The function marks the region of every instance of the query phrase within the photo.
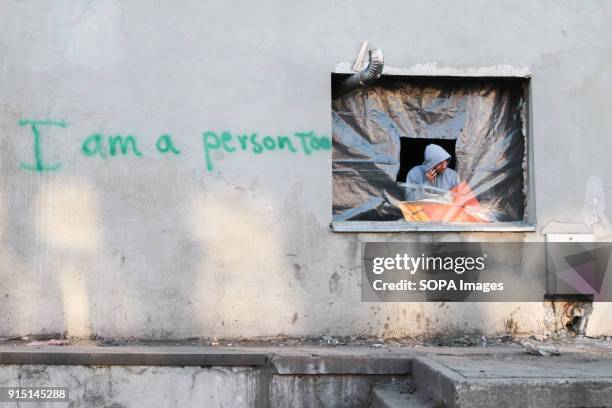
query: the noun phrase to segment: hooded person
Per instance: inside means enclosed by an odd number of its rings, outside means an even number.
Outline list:
[[[428,144],[425,149],[423,164],[413,167],[409,172],[407,178],[407,182],[419,185],[431,186],[445,190],[450,190],[459,184],[459,178],[457,173],[453,170],[447,167],[451,156],[443,148],[435,144]]]

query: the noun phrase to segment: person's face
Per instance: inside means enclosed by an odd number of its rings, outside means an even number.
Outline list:
[[[441,174],[445,171],[448,166],[449,160],[444,160],[444,161],[436,165],[434,168],[436,172],[436,173]]]

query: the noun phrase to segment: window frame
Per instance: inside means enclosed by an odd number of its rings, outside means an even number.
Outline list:
[[[523,233],[536,231],[537,226],[535,208],[534,162],[533,158],[532,105],[532,77],[528,68],[524,67],[500,66],[463,68],[438,67],[434,64],[416,65],[412,68],[404,69],[384,66],[383,76],[424,77],[445,77],[490,79],[503,78],[517,78],[526,80],[525,95],[525,123],[523,124],[525,133],[526,178],[523,184],[526,188],[525,195],[525,213],[523,221],[484,223],[415,222],[407,222],[403,220],[389,221],[331,221],[330,226],[333,232],[365,232],[369,233],[408,232],[514,232]],[[329,78],[334,74],[355,74],[349,62],[337,63]]]

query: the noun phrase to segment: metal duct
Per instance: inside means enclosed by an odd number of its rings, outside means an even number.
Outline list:
[[[374,49],[369,51],[369,61],[367,66],[361,71],[347,78],[338,85],[332,92],[332,98],[336,99],[355,89],[365,86],[372,83],[381,76],[383,70],[384,62],[383,54],[381,49]]]

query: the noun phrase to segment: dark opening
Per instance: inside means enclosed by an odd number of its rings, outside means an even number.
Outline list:
[[[436,144],[445,149],[451,156],[449,167],[455,170],[456,166],[456,160],[455,149],[456,139],[415,138],[410,138],[402,137],[400,140],[400,168],[396,178],[396,182],[406,182],[407,174],[412,167],[422,164],[424,160],[424,152],[427,145],[432,144]]]

